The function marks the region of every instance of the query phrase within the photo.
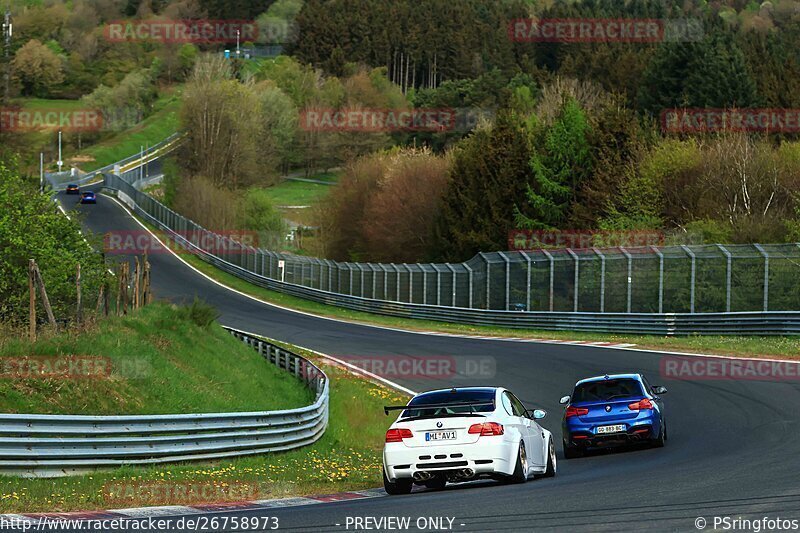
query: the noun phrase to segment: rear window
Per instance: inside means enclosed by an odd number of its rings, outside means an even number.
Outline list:
[[[572,398],[571,402],[602,401],[608,401],[616,399],[620,399],[643,396],[643,391],[640,382],[634,379],[627,378],[625,379],[613,379],[591,382],[576,386]]]
[[[451,414],[466,414],[474,412],[481,413],[494,412],[495,390],[473,390],[471,391],[448,391],[436,392],[420,395],[411,400],[408,406],[419,407],[415,409],[406,409],[400,417],[403,418],[435,416]],[[425,405],[456,404],[468,402],[491,402],[492,405],[479,406],[443,407],[427,409],[419,408]]]

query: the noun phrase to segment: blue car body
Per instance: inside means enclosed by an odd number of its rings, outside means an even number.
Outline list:
[[[662,396],[666,391],[665,387],[651,385],[641,374],[617,374],[593,377],[576,382],[571,396],[562,398],[561,404],[566,404],[562,425],[564,453],[567,458],[577,457],[587,450],[644,442],[663,447],[667,434],[667,427]]]
[[[94,192],[84,192],[83,194],[82,192],[81,203],[84,204],[90,204],[88,203],[95,204],[96,202],[96,196]]]

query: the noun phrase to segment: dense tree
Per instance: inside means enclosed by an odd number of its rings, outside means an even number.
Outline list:
[[[516,209],[516,221],[519,227],[533,229],[547,229],[559,227],[566,220],[570,206],[576,202],[577,193],[583,182],[591,173],[592,164],[588,139],[590,128],[586,115],[575,100],[570,98],[566,100],[556,121],[550,126],[534,133],[535,143],[530,161],[532,179],[527,191],[527,200],[530,205],[530,210]]]
[[[531,155],[529,135],[521,118],[513,112],[502,111],[498,116],[495,127],[479,129],[459,144],[453,152],[453,163],[436,228],[439,257],[451,260],[464,260],[481,251],[506,249],[508,233],[515,228],[514,213],[515,205],[523,212],[528,212],[527,190],[531,175],[530,161]]]
[[[12,68],[15,80],[20,86],[21,95],[44,98],[49,96],[51,92],[64,80],[62,61],[49,47],[36,40],[31,40],[17,51],[12,62]]]

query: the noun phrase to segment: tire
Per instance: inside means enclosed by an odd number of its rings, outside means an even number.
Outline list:
[[[565,459],[570,459],[579,458],[583,456],[583,450],[576,447],[572,447],[565,443],[563,443],[563,447]]]
[[[509,478],[509,482],[514,483],[525,483],[527,480],[528,464],[526,451],[523,443],[521,441],[520,444],[514,472]]]
[[[409,478],[408,479],[402,478],[393,482],[388,479],[384,470],[383,475],[383,481],[386,492],[390,495],[399,495],[408,494],[411,492],[413,485],[413,480]]]
[[[551,438],[548,447],[548,455],[547,468],[542,477],[553,477],[556,475],[557,467],[557,462],[555,450],[554,445]]]
[[[445,488],[447,481],[446,477],[442,476],[436,476],[425,482],[426,488],[431,489],[437,490],[441,490]]]
[[[666,436],[666,424],[662,421],[659,435],[653,442],[653,447],[660,448],[665,446]]]

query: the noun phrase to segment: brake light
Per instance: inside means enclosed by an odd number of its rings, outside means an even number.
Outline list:
[[[629,410],[635,411],[644,410],[653,410],[654,408],[653,404],[649,399],[645,398],[638,402],[635,402],[628,405]]]
[[[385,443],[398,442],[402,442],[402,440],[408,438],[412,438],[413,434],[412,434],[411,430],[404,428],[400,428],[396,429],[390,429],[386,432]]]
[[[575,416],[580,416],[587,415],[589,411],[588,408],[577,408],[572,406],[568,406],[566,410],[566,419]]]
[[[478,434],[481,436],[487,436],[504,435],[504,428],[501,424],[494,422],[483,423],[475,424],[471,425],[468,431],[469,434]]]

